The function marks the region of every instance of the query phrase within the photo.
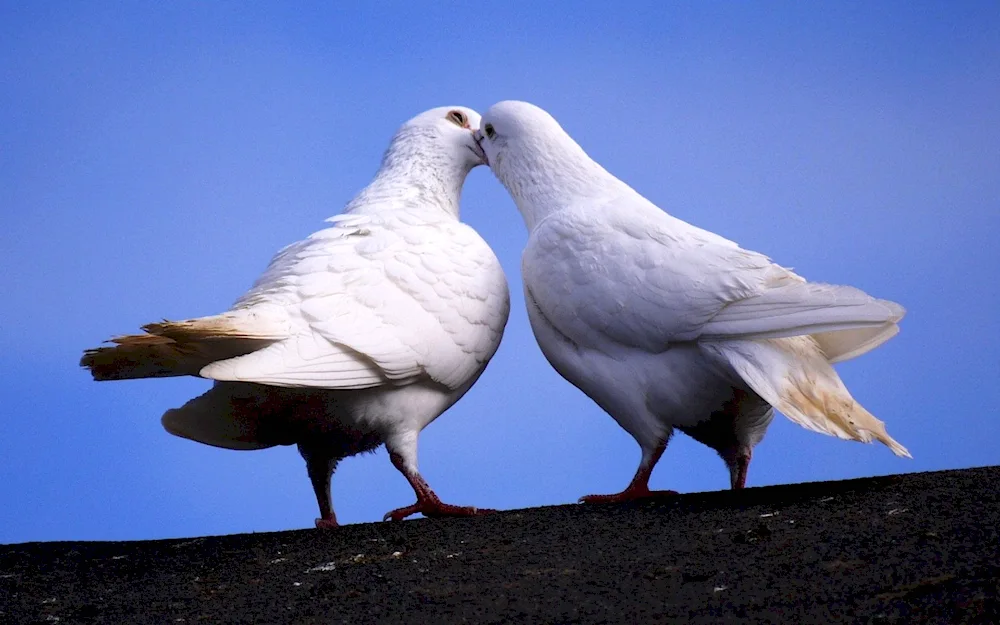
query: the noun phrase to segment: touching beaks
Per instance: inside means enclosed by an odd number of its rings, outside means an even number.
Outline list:
[[[482,138],[481,132],[478,129],[472,133],[473,143],[474,147],[469,148],[481,159],[483,164],[489,166],[489,160],[481,144]]]

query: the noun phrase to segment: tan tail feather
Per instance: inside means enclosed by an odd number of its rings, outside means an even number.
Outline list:
[[[214,362],[248,354],[286,336],[287,330],[282,324],[260,316],[256,311],[240,310],[207,317],[178,321],[164,321],[143,326],[146,333],[114,337],[109,341],[116,346],[85,350],[80,365],[91,370],[95,381],[196,375],[202,368]]]
[[[866,442],[877,440],[888,446],[893,453],[899,456],[911,457],[908,450],[888,435],[885,425],[854,400],[814,339],[808,335],[775,339],[706,343],[701,346],[708,353],[721,357],[762,398],[792,421],[807,429],[844,439]]]
[[[230,339],[265,340],[276,340],[286,337],[286,332],[282,331],[275,333],[273,324],[263,322],[255,322],[255,318],[249,314],[235,315],[223,314],[214,316],[178,321],[165,321],[143,325],[142,329],[150,334],[173,339],[179,342],[203,340]]]
[[[833,391],[808,382],[788,384],[777,408],[783,413],[801,424],[803,418],[811,422],[821,417],[829,422],[823,428],[839,436],[843,434],[853,440],[869,443],[874,439],[888,446],[895,455],[912,458],[908,450],[889,435],[884,423],[869,412],[845,392]]]
[[[192,347],[179,344],[171,339],[153,335],[146,334],[115,337],[110,342],[117,344],[112,347],[103,347],[86,350],[80,362],[81,366],[90,369],[95,381],[190,375],[196,375],[200,367],[192,357],[196,352]]]

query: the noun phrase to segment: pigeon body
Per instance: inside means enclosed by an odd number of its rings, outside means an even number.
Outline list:
[[[428,516],[476,513],[476,509],[443,505],[417,471],[417,440],[419,432],[457,401],[475,383],[498,348],[509,312],[509,296],[505,276],[492,250],[473,229],[459,221],[460,192],[468,172],[485,160],[473,137],[480,115],[464,107],[442,107],[425,112],[403,125],[394,136],[375,177],[326,228],[280,251],[248,292],[223,314],[182,321],[144,325],[145,333],[113,338],[114,346],[87,350],[81,362],[99,380],[192,375],[217,381],[208,392],[163,415],[162,424],[172,434],[217,447],[246,450],[296,444],[305,460],[321,512],[318,527],[337,526],[330,498],[330,479],[339,460],[386,444],[393,464],[404,474],[417,494],[417,504],[388,513],[387,518],[399,519],[419,511]]]
[[[610,414],[641,445],[642,461],[632,484],[622,494],[584,498],[593,502],[648,495],[647,480],[675,427],[717,450],[730,468],[732,487],[743,487],[752,447],[761,440],[776,408],[801,426],[845,439],[883,442],[899,455],[910,454],[886,433],[885,426],[853,399],[830,364],[860,355],[895,335],[904,312],[898,304],[873,298],[853,287],[812,283],[729,240],[670,216],[592,160],[547,112],[528,103],[510,101],[491,106],[477,135],[494,173],[509,192],[531,233],[522,257],[522,273],[529,320],[541,350],[556,370]]]

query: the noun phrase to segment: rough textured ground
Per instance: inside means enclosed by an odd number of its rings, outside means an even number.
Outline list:
[[[354,623],[377,622],[452,623],[742,622],[1000,623],[999,467],[988,468],[678,496],[639,504],[602,506],[564,506],[503,512],[486,518],[355,525],[333,532],[304,531],[125,543],[34,543],[0,546],[0,623]]]

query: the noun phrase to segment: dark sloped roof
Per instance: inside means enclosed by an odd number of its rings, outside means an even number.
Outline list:
[[[473,622],[477,623],[724,622],[1000,623],[997,613],[1000,590],[1000,467],[675,496],[639,504],[600,506],[575,505],[510,511],[483,518],[355,525],[332,532],[304,531],[121,543],[34,543],[0,546],[0,622],[9,623],[253,623]]]

